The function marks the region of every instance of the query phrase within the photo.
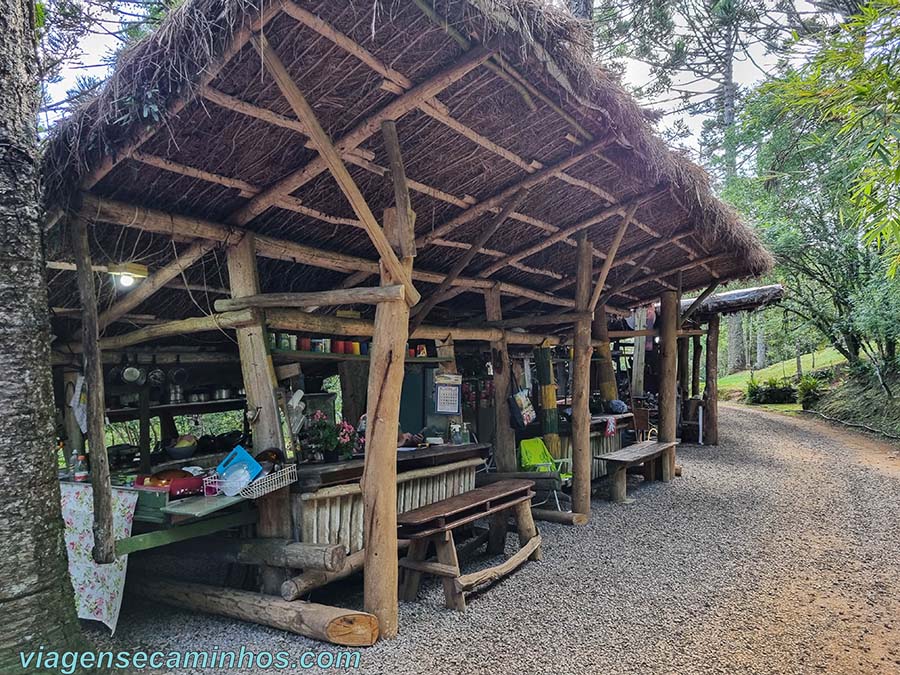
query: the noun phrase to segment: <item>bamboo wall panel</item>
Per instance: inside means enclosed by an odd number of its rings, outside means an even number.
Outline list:
[[[605,476],[607,473],[606,463],[604,461],[594,458],[597,455],[603,455],[611,453],[622,448],[622,441],[624,428],[620,428],[614,436],[607,436],[601,431],[591,431],[590,436],[592,463],[591,476],[592,480]],[[565,436],[561,438],[561,449],[562,457],[572,458],[572,454],[571,436]]]
[[[316,491],[293,496],[294,523],[298,528],[300,541],[311,543],[345,544],[349,554],[364,548],[363,533],[363,503],[361,490],[358,483],[322,488]],[[469,459],[450,464],[405,472],[398,475],[397,498],[397,512],[403,513],[474,489],[476,468],[484,464],[482,459]]]

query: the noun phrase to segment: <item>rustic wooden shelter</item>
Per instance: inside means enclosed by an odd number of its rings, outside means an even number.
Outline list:
[[[52,220],[49,281],[57,363],[83,364],[90,394],[90,445],[103,447],[103,366],[139,344],[164,352],[190,347],[193,360],[213,362],[238,351],[254,437],[261,447],[283,445],[273,362],[267,346],[266,329],[341,336],[372,336],[367,404],[369,424],[362,492],[365,508],[365,603],[385,637],[397,633],[397,420],[406,343],[411,338],[436,341],[440,354],[452,356],[454,341],[490,341],[493,353],[497,423],[495,454],[500,470],[516,471],[516,455],[508,419],[509,345],[573,345],[573,509],[583,523],[590,509],[589,386],[587,365],[594,346],[609,353],[604,320],[591,320],[661,299],[659,333],[665,366],[660,408],[660,440],[674,442],[675,355],[680,293],[766,272],[772,259],[749,229],[711,193],[706,174],[655,138],[644,113],[609,74],[590,60],[588,28],[561,10],[533,0],[390,0],[384,2],[189,0],[173,10],[156,32],[119,57],[116,69],[99,93],[54,128],[46,153],[48,208]],[[110,483],[101,453],[94,453],[97,559],[109,561],[114,555],[103,489]],[[292,529],[287,497],[276,492],[258,501],[258,536],[283,539]],[[108,277],[130,262],[149,267],[149,277],[124,294]],[[274,593],[284,579],[277,567],[264,566],[264,590]],[[335,315],[338,306],[359,310],[359,319]]]

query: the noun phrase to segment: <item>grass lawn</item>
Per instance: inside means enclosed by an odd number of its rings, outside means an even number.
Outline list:
[[[796,359],[791,359],[786,361],[780,362],[761,370],[753,371],[753,375],[757,381],[763,381],[773,378],[792,377],[796,375]],[[720,391],[744,391],[750,379],[751,371],[747,370],[731,374],[719,379],[718,386]],[[818,369],[844,362],[845,358],[832,348],[826,348],[815,353],[815,368]],[[806,354],[801,357],[804,373],[813,369],[813,354]]]

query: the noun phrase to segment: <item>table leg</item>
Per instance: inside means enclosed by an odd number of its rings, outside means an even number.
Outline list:
[[[417,595],[422,573],[418,571],[407,568],[402,568],[402,578],[400,583],[399,600],[406,602],[412,602],[416,600]],[[412,561],[420,562],[425,560],[427,554],[429,539],[412,539],[408,549],[407,555]]]
[[[487,553],[491,555],[497,555],[502,554],[505,550],[508,522],[508,514],[503,511],[492,514],[489,518],[489,536],[488,540]]]
[[[627,471],[627,467],[623,465],[616,468],[611,477],[610,486],[610,501],[617,503],[624,503],[626,499]]]
[[[529,541],[538,534],[531,511],[531,505],[530,500],[518,503],[515,507],[515,510],[520,547],[524,546]],[[542,559],[542,553],[541,548],[539,545],[529,557],[529,560],[536,561]]]
[[[434,538],[436,547],[437,561],[443,564],[454,567],[459,568],[459,564],[453,536],[451,532],[446,532],[445,536],[441,535]],[[444,591],[446,607],[463,611],[466,607],[465,597],[462,591],[458,591],[454,584],[454,579],[450,577],[442,577],[442,582]]]

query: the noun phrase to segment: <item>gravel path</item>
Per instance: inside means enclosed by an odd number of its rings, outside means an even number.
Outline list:
[[[428,582],[418,603],[401,605],[401,637],[362,652],[360,670],[366,673],[415,674],[520,673],[900,673],[900,456],[896,448],[813,421],[734,406],[722,406],[722,443],[718,448],[686,445],[678,450],[684,476],[670,484],[628,485],[634,503],[619,507],[596,499],[590,524],[580,529],[538,523],[544,537],[544,561],[527,564],[517,573],[475,598],[464,615],[443,608],[439,584]],[[322,644],[261,627],[132,602],[124,608],[116,637],[94,634],[99,644],[120,649],[227,649],[286,650],[294,654],[327,648]]]

